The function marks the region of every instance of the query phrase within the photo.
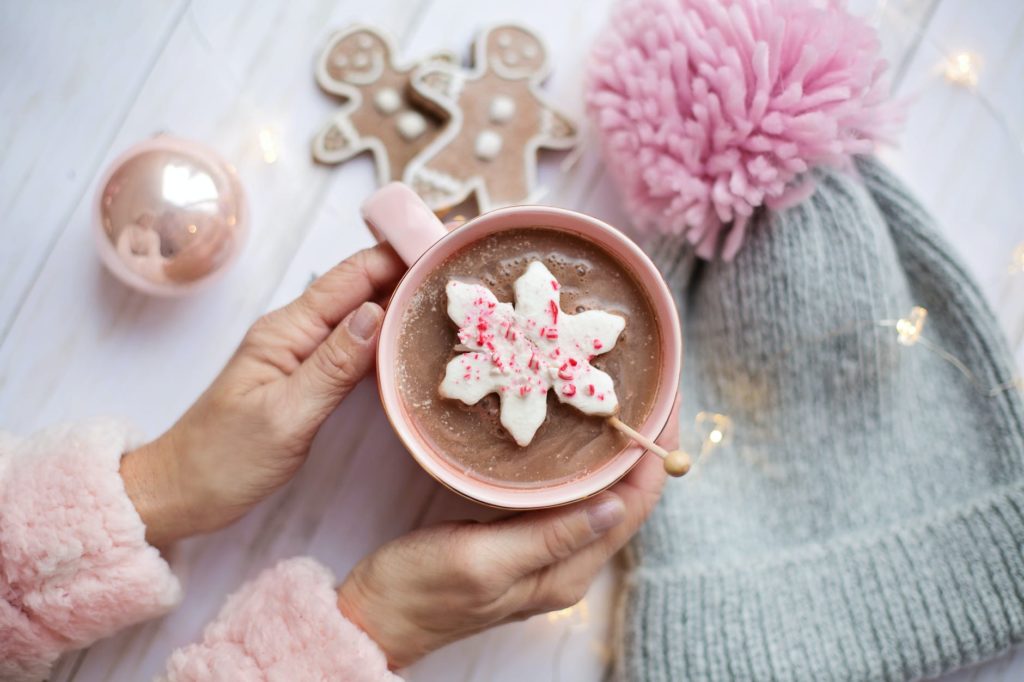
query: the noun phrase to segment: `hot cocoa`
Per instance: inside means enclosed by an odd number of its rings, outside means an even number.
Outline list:
[[[628,423],[642,424],[649,414],[658,390],[661,345],[655,313],[648,297],[625,267],[601,248],[568,232],[538,227],[506,231],[487,236],[452,256],[425,279],[404,314],[398,345],[399,388],[410,416],[423,437],[453,465],[474,477],[507,486],[534,487],[574,479],[603,465],[628,445],[628,440],[609,426],[603,418],[585,414],[567,402],[586,407],[579,397],[593,395],[588,403],[595,406],[606,399],[618,402],[618,416]],[[577,315],[586,311],[603,311],[624,321],[610,348],[590,352],[580,366],[562,366],[562,378],[580,376],[580,381],[558,381],[557,362],[551,365],[553,387],[522,385],[510,387],[520,391],[546,391],[546,411],[541,424],[529,438],[515,438],[502,423],[498,388],[472,404],[441,396],[440,388],[450,361],[468,350],[449,316],[447,288],[451,283],[486,287],[501,304],[515,302],[514,285],[529,270],[549,274],[557,295],[545,304],[559,303],[562,315]],[[497,355],[492,373],[510,372]],[[614,387],[595,381],[603,373],[614,383]],[[582,370],[592,370],[592,379],[583,379]],[[449,375],[447,381],[458,383],[462,376]],[[503,339],[512,331],[502,327]],[[601,340],[586,341],[600,347]]]

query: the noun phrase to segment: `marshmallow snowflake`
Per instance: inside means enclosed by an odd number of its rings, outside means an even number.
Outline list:
[[[618,403],[611,376],[589,364],[591,359],[612,349],[626,323],[621,316],[593,309],[571,316],[560,309],[559,282],[540,261],[533,261],[514,284],[515,305],[499,301],[486,286],[451,280],[446,285],[448,315],[459,328],[460,349],[466,351],[449,361],[440,389],[440,395],[472,405],[490,393],[497,393],[500,400],[500,422],[520,446],[528,445],[545,418],[547,392],[552,389],[560,401],[590,415],[611,416],[617,411]]]

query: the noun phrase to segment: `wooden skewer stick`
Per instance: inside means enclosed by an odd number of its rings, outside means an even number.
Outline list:
[[[667,451],[656,443],[620,420],[614,416],[607,418],[607,422],[614,428],[627,436],[648,450],[656,454],[664,460],[664,467],[666,472],[673,477],[679,477],[684,475],[690,470],[692,463],[689,454],[682,450]]]

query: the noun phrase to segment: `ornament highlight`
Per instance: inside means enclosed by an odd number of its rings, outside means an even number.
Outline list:
[[[173,296],[192,292],[226,267],[238,253],[247,230],[247,208],[243,190],[235,169],[209,148],[192,141],[161,135],[132,147],[112,163],[100,185],[96,208],[95,233],[100,257],[111,272],[126,284],[148,294]]]

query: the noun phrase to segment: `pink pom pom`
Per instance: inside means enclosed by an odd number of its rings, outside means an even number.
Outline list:
[[[814,189],[808,170],[819,165],[848,166],[851,155],[869,153],[877,140],[890,138],[900,117],[889,102],[875,31],[834,2],[822,6],[799,0],[626,0],[619,5],[609,27],[594,47],[587,88],[587,109],[601,136],[606,159],[640,227],[687,236],[702,257],[711,258],[721,248],[724,259],[731,259],[740,248],[750,218],[758,207],[783,208],[808,196]]]

